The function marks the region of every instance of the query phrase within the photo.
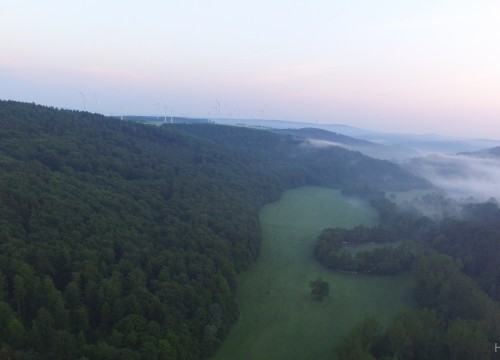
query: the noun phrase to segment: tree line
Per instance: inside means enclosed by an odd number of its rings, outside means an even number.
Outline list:
[[[419,213],[416,209],[401,209],[380,197],[381,193],[371,194],[364,189],[362,193],[377,209],[383,222],[378,227],[362,230],[327,229],[319,236],[316,249],[323,264],[330,266],[328,253],[339,251],[343,244],[337,241],[343,230],[346,234],[345,241],[378,240],[384,243],[384,238],[373,236],[377,228],[384,227],[392,234],[389,239],[411,239],[417,249],[412,259],[411,269],[415,283],[414,297],[419,308],[398,315],[384,330],[374,318],[368,318],[357,324],[351,332],[336,348],[335,352],[338,359],[495,359],[495,345],[500,337],[500,299],[498,288],[500,277],[500,210],[496,201],[464,204],[453,212],[455,216],[432,219]],[[435,205],[447,200],[439,196],[429,196],[424,200]],[[383,266],[386,261],[383,257],[377,265]]]
[[[398,314],[385,329],[373,318],[369,317],[358,323],[335,349],[336,358],[345,360],[364,359],[450,359],[455,360],[464,359],[496,359],[495,343],[500,335],[500,306],[481,289],[473,279],[462,272],[460,261],[431,250],[416,261],[413,271],[416,284],[415,298],[419,307],[415,310],[411,310]]]

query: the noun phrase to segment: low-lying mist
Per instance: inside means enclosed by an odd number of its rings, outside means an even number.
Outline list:
[[[325,148],[332,147],[336,146],[344,148],[349,148],[344,144],[343,144],[336,142],[326,140],[322,140],[318,139],[309,138],[302,144],[305,146],[309,146],[317,148]]]
[[[443,190],[451,197],[458,200],[470,200],[484,201],[491,198],[500,199],[500,159],[492,157],[478,157],[467,155],[455,155],[436,154],[411,160],[404,165],[405,168],[418,175],[425,178],[434,184],[434,186]]]

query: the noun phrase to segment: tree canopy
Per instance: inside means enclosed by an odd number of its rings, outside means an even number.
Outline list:
[[[500,336],[500,308],[498,291],[500,242],[500,211],[496,202],[464,204],[457,213],[461,217],[431,219],[413,211],[402,210],[379,199],[377,203],[380,215],[384,220],[381,226],[387,228],[393,240],[410,236],[419,251],[415,252],[407,269],[411,269],[415,283],[415,299],[420,309],[400,314],[390,323],[386,330],[374,332],[370,346],[366,347],[359,329],[365,327],[368,320],[357,325],[337,348],[336,352],[339,358],[394,359],[495,359],[493,345]],[[324,264],[331,267],[345,266],[339,253],[346,242],[376,240],[376,228],[350,229],[325,229],[319,237],[316,249],[316,256]],[[350,258],[352,266],[362,267],[368,264],[366,259]],[[373,264],[377,270],[387,261],[383,257]],[[374,250],[371,256],[364,255],[369,261],[375,254]],[[397,253],[390,256],[397,259]]]
[[[85,112],[63,110],[10,101],[0,101],[0,350],[2,357],[30,359],[63,359],[74,358],[105,359],[197,359],[210,357],[239,315],[234,298],[237,274],[258,257],[261,237],[257,213],[263,204],[275,200],[288,188],[308,184],[343,187],[352,182],[363,186],[370,183],[395,189],[425,186],[424,182],[390,163],[371,159],[344,149],[314,150],[305,148],[294,138],[253,129],[199,124],[157,127],[119,120]]]
[[[329,283],[321,278],[322,277],[319,277],[315,280],[310,282],[309,285],[311,289],[311,297],[315,300],[321,301],[325,297],[329,295]]]

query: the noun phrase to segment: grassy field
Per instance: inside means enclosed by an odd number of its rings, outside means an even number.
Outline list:
[[[277,202],[265,206],[260,214],[264,240],[260,259],[240,276],[237,295],[241,316],[213,360],[249,360],[332,359],[333,348],[349,331],[356,322],[368,315],[373,315],[383,323],[387,323],[394,314],[413,305],[411,294],[412,284],[409,275],[390,277],[339,274],[321,267],[313,258],[312,250],[316,237],[323,228],[339,226],[349,228],[359,224],[372,225],[376,223],[376,213],[362,202],[343,197],[335,190],[312,187],[304,187],[289,191]],[[330,284],[330,295],[319,303],[311,299],[308,283],[320,276]]]

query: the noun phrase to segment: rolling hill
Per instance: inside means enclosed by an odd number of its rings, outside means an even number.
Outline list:
[[[295,137],[240,127],[195,124],[154,126],[119,120],[85,112],[69,111],[10,101],[0,101],[0,277],[0,351],[8,358],[64,359],[71,358],[112,359],[138,359],[152,356],[157,359],[198,359],[208,357],[219,345],[238,316],[238,309],[233,297],[237,285],[235,277],[257,258],[261,240],[258,211],[266,203],[278,199],[285,189],[308,184],[340,188],[359,187],[400,190],[427,187],[428,183],[387,161],[376,160],[342,148],[315,148]]]

